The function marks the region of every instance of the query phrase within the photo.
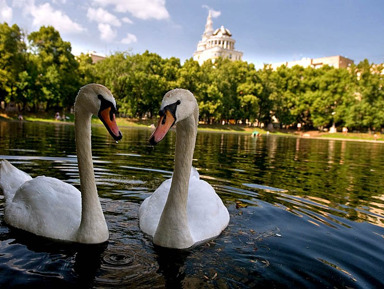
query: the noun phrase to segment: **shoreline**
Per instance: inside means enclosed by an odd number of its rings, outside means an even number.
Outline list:
[[[281,131],[268,132],[259,128],[253,128],[236,125],[226,125],[224,129],[214,125],[212,126],[204,124],[205,125],[199,125],[198,131],[204,133],[216,133],[252,135],[253,132],[257,131],[262,136],[266,136],[271,135],[285,137],[293,137],[307,139],[322,139],[326,140],[349,141],[379,143],[384,143],[384,139],[382,139],[380,133],[378,138],[374,140],[374,136],[368,133],[346,133],[348,134],[336,133],[332,134],[328,133],[323,133],[316,131],[303,131],[279,132]],[[20,120],[9,117],[4,117],[4,115],[0,115],[0,122],[35,122],[67,125],[74,124],[72,120],[65,121],[40,118],[27,117],[23,120]],[[129,127],[153,129],[155,121],[139,122],[141,121],[122,118],[116,118],[119,127]],[[95,118],[91,125],[102,125],[100,121]],[[335,136],[328,136],[333,135]]]

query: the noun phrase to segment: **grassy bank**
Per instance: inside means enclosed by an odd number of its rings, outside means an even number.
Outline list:
[[[277,135],[282,135],[309,138],[317,138],[347,140],[374,141],[383,142],[384,138],[381,134],[365,133],[321,133],[317,131],[302,131],[300,132],[291,130],[293,131],[278,131],[270,132],[270,134]],[[251,134],[256,132],[262,135],[268,133],[267,131],[260,128],[249,127],[244,125],[225,125],[215,124],[211,125],[203,124],[199,124],[199,131],[206,132],[229,133],[234,133]],[[55,120],[51,114],[40,114],[36,115],[30,114],[23,117],[23,121],[38,122],[65,123],[73,123],[75,116],[70,114],[66,116],[66,120]],[[139,119],[117,118],[116,120],[119,127],[150,127],[156,124],[157,120],[153,119],[143,120]],[[18,120],[18,115],[8,115],[0,113],[0,121],[14,121]],[[96,116],[91,121],[96,124],[101,124],[101,122]]]
[[[326,133],[328,134],[323,134],[319,136],[323,138],[342,139],[361,140],[380,141],[384,141],[383,135],[379,134],[367,133],[349,133],[345,134],[341,133]]]

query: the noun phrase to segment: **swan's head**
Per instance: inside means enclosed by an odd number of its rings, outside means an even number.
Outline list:
[[[198,115],[193,114],[198,113],[198,107],[196,99],[192,93],[188,90],[184,89],[174,89],[169,91],[164,95],[159,113],[160,119],[157,126],[155,131],[152,134],[150,138],[150,143],[154,145],[161,141],[165,136],[171,127],[175,124],[189,117],[194,116],[198,119]]]
[[[98,116],[107,129],[111,135],[116,141],[121,139],[122,135],[116,123],[115,116],[116,112],[117,112],[115,99],[109,89],[102,85],[92,83],[84,86],[80,89],[75,102],[75,110],[81,110]]]

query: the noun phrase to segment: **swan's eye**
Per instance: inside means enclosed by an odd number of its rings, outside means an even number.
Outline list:
[[[174,103],[170,104],[166,106],[161,110],[160,109],[159,114],[162,118],[163,114],[164,116],[162,123],[164,124],[166,119],[166,116],[165,111],[169,111],[176,120],[176,111],[177,107],[181,102],[182,101],[178,100]]]
[[[113,107],[111,107],[110,114],[110,120],[113,121],[114,119],[114,117],[115,111]]]
[[[98,98],[99,98],[101,102],[99,111],[102,111],[106,109],[109,109],[109,117],[112,122],[114,118],[114,114],[118,113],[117,112],[115,105],[111,102],[107,100],[100,94],[99,93]]]

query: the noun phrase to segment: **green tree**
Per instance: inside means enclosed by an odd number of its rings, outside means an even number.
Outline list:
[[[26,45],[23,40],[23,34],[19,27],[15,24],[13,26],[9,26],[6,22],[0,25],[0,100],[10,101],[12,100],[17,101],[19,90],[18,84],[20,75],[26,68],[26,61],[25,57],[26,49]]]
[[[219,90],[223,94],[222,101],[222,105],[220,105],[219,109],[222,119],[227,120],[231,119],[240,120],[245,119],[243,112],[241,109],[241,97],[239,97],[239,93],[238,86],[242,83],[246,82],[246,79],[248,71],[248,63],[241,61],[233,61],[226,59],[219,58],[219,59],[215,61],[215,68],[213,71],[213,80],[216,84]]]
[[[95,65],[96,71],[96,78],[102,83],[108,86],[117,97],[121,112],[125,115],[132,117],[142,117],[146,116],[151,117],[157,113],[159,104],[164,94],[169,90],[177,86],[178,80],[179,70],[181,66],[178,58],[163,59],[158,55],[147,51],[141,54],[130,55],[126,53],[117,53],[100,62]]]
[[[310,95],[306,94],[306,86],[304,81],[305,73],[305,68],[297,65],[289,69],[286,82],[286,91],[285,93],[287,98],[291,104],[291,112],[296,121],[294,123],[303,123],[307,127],[312,127],[312,122],[310,113],[311,101]]]
[[[131,77],[128,81],[129,87],[131,92],[131,96],[135,101],[137,108],[134,112],[134,116],[144,117],[145,116],[151,117],[155,114],[157,114],[158,108],[158,104],[160,103],[163,96],[169,88],[164,72],[164,60],[157,54],[146,51],[141,56],[139,54],[132,56],[133,69]],[[170,77],[175,80],[172,76],[172,72],[168,71],[171,74]]]
[[[280,123],[281,127],[288,127],[297,123],[297,117],[294,113],[295,97],[294,93],[288,90],[288,82],[290,78],[291,70],[284,65],[279,67],[270,75],[269,80],[271,84],[269,86],[269,90],[271,91],[269,99],[272,107],[271,109],[271,113]]]
[[[349,103],[348,112],[346,118],[346,124],[347,126],[359,129],[377,130],[384,126],[384,114],[383,116],[384,106],[383,77],[381,73],[384,70],[382,65],[376,67],[375,65],[368,63],[370,62],[366,59],[355,66],[353,66],[351,70],[354,78],[356,79],[356,88],[352,97],[349,98]]]
[[[76,59],[79,64],[78,70],[79,72],[79,81],[81,86],[85,85],[89,83],[94,83],[96,78],[95,75],[95,71],[93,62],[91,57],[89,54],[81,53],[80,56],[77,56]]]
[[[209,123],[233,120],[248,120],[268,124],[275,120],[279,121],[281,126],[289,127],[300,122],[308,128],[329,126],[333,123],[355,129],[380,130],[384,125],[384,82],[382,74],[383,66],[371,64],[366,60],[347,69],[336,69],[327,65],[319,69],[297,66],[290,68],[282,66],[275,70],[267,65],[257,71],[252,63],[219,58],[214,61],[207,61],[201,66],[191,58],[181,65],[179,59],[174,57],[164,59],[157,54],[148,52],[133,55],[123,52],[118,52],[95,64],[89,55],[82,54],[76,58],[72,55],[70,43],[62,40],[58,31],[51,27],[42,27],[28,36],[30,52],[27,52],[22,33],[16,24],[11,27],[5,23],[0,25],[0,100],[15,101],[23,108],[29,106],[35,109],[41,104],[45,104],[46,109],[72,106],[78,87],[91,82],[98,82],[107,86],[115,95],[122,115],[133,117],[151,117],[157,113],[159,103],[166,91],[178,87],[189,89],[196,96],[200,110],[200,118]]]
[[[240,108],[241,118],[243,121],[248,120],[252,122],[258,119],[260,110],[260,98],[258,98],[262,95],[263,89],[263,85],[253,65],[248,65],[246,74],[244,82],[239,83],[237,88],[237,92],[240,103],[239,102]]]
[[[73,103],[80,84],[80,78],[78,69],[79,65],[71,51],[71,43],[63,41],[58,31],[51,26],[46,27],[42,26],[39,31],[27,35],[30,42],[30,48],[38,66],[39,75],[41,75],[40,83],[42,88],[41,90],[46,103],[46,109],[61,107],[70,107]]]
[[[199,105],[200,119],[208,123],[221,119],[221,115],[218,109],[218,107],[222,105],[222,100],[223,96],[218,87],[214,78],[214,67],[212,61],[206,61],[200,66],[199,70],[195,70],[193,81],[198,81],[191,85],[195,87],[195,91],[191,91],[196,94],[195,95]]]
[[[189,90],[197,96],[198,95],[200,91],[201,85],[200,85],[204,79],[201,68],[198,62],[193,60],[191,57],[189,60],[188,58],[180,68],[178,72],[177,82],[176,86],[181,87]]]
[[[268,124],[272,122],[273,116],[279,117],[277,114],[278,108],[274,108],[273,98],[277,99],[279,97],[276,86],[276,76],[277,76],[276,72],[272,70],[268,65],[264,65],[263,69],[259,70],[257,74],[262,86],[259,96],[259,102],[260,106],[257,118],[260,123]]]
[[[314,72],[308,78],[311,85],[307,85],[307,89],[306,93],[311,103],[310,111],[313,124],[316,127],[328,127],[334,124],[344,124],[343,120],[345,116],[344,105],[345,100],[346,100],[351,92],[352,86],[350,74],[347,69],[337,69],[329,66],[325,66],[319,69],[313,69]]]
[[[131,56],[125,52],[118,52],[98,62],[93,66],[94,70],[95,81],[108,87],[115,96],[119,109],[120,115],[133,117],[137,110],[137,104],[136,99],[133,98],[131,93],[130,84],[133,72]]]
[[[171,57],[171,58],[162,60],[162,75],[167,83],[167,90],[170,90],[175,88],[178,87],[178,80],[181,67],[180,59],[175,57]]]
[[[17,92],[16,101],[22,105],[22,110],[27,108],[31,109],[36,112],[38,110],[39,104],[41,100],[40,95],[41,97],[41,86],[39,80],[41,77],[37,69],[37,65],[32,56],[27,52],[26,57],[28,60],[26,65],[26,69],[24,71],[20,72],[18,76],[19,80],[17,83],[17,88],[18,88]]]

